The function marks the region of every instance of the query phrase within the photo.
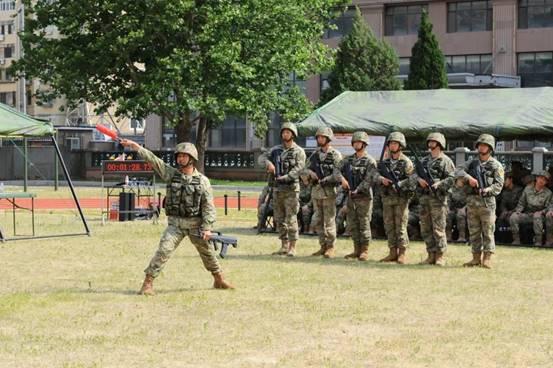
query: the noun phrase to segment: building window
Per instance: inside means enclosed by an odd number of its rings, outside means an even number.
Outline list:
[[[6,45],[4,48],[4,58],[11,58],[13,55],[14,45]]]
[[[307,93],[307,88],[306,81],[303,79],[299,78],[295,72],[291,72],[288,79],[289,81],[289,85],[298,87],[298,88],[305,96]]]
[[[445,58],[446,61],[447,73],[471,73],[477,75],[488,74],[492,73],[492,54],[484,54],[482,55],[469,55],[447,56]]]
[[[488,31],[492,30],[492,16],[493,12],[492,7],[492,1],[471,1],[469,2],[456,2],[448,3],[447,31],[450,33],[457,32],[465,32]]]
[[[320,73],[320,93],[322,93],[322,92],[330,87],[329,82],[329,78],[330,72]]]
[[[15,1],[11,0],[0,0],[0,11],[10,11],[15,10]]]
[[[521,76],[522,82],[522,87],[530,87],[553,86],[553,52],[543,52],[539,53],[518,53],[518,75]]]
[[[0,92],[0,103],[1,103],[15,107],[16,101],[16,92],[14,91],[12,92]]]
[[[8,35],[13,33],[13,21],[2,21],[4,22],[0,22],[0,34],[3,35]]]
[[[408,75],[410,72],[410,58],[399,58],[399,75]]]
[[[427,10],[427,5],[410,5],[408,6],[405,5],[401,6],[390,6],[385,8],[385,36],[394,36],[412,34],[417,34],[421,19],[422,12]]]
[[[350,8],[336,19],[331,22],[331,25],[335,26],[336,29],[326,29],[323,35],[323,39],[328,39],[332,38],[341,37],[348,35],[352,29],[353,21],[355,14],[355,8]]]
[[[246,126],[246,120],[242,118],[232,117],[228,117],[221,126],[210,130],[209,147],[214,148],[220,148],[224,147],[231,148],[246,148],[246,135],[247,131]]]
[[[519,0],[518,27],[522,29],[533,28],[553,27],[553,0]]]

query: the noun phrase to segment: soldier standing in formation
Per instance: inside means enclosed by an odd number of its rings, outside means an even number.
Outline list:
[[[493,158],[492,154],[495,148],[495,138],[488,134],[481,134],[476,142],[476,147],[479,156],[470,161],[461,169],[467,189],[467,214],[469,230],[470,244],[472,248],[473,259],[463,265],[467,267],[472,267],[481,265],[485,268],[491,268],[491,257],[495,250],[494,230],[495,232],[496,202],[495,197],[500,194],[504,183],[504,169],[500,162]],[[479,186],[477,175],[479,170],[483,175],[483,187]]]
[[[545,217],[545,213],[551,202],[553,197],[553,193],[546,186],[550,176],[549,172],[544,170],[535,174],[536,178],[533,186],[526,186],[522,194],[514,211],[509,220],[513,238],[513,245],[521,245],[519,228],[520,230],[520,224],[526,223],[533,224],[534,238],[534,246],[542,246],[543,242],[543,234]]]
[[[420,219],[421,235],[425,242],[428,255],[426,259],[420,264],[427,264],[441,266],[445,265],[445,261],[443,257],[447,247],[446,227],[447,209],[447,193],[453,183],[455,167],[451,159],[442,152],[446,146],[446,141],[444,136],[440,133],[430,133],[426,140],[426,144],[431,153],[422,159],[422,165],[427,168],[428,173],[435,183],[430,187],[429,183],[416,173],[413,174],[413,178],[418,182],[417,192],[420,202]]]
[[[366,152],[366,148],[369,143],[369,138],[366,132],[355,132],[352,136],[351,143],[355,151],[353,155],[347,157],[340,164],[342,175],[341,184],[344,191],[349,192],[346,202],[347,209],[346,222],[353,241],[354,249],[352,253],[345,256],[346,260],[356,258],[362,261],[368,261],[368,249],[371,239],[371,220],[373,204],[373,197],[372,188],[374,179],[377,176],[375,159]],[[351,174],[351,179],[354,183],[349,183],[347,176]],[[346,167],[350,169],[350,173],[345,172]]]
[[[387,178],[380,173],[377,173],[375,181],[381,184],[381,192],[383,208],[383,217],[386,234],[388,239],[389,255],[379,261],[383,262],[396,262],[403,265],[406,261],[406,251],[409,241],[407,233],[408,215],[408,208],[410,199],[414,193],[410,181],[410,177],[413,173],[414,169],[412,162],[407,156],[403,154],[402,150],[406,148],[406,140],[404,135],[399,132],[393,132],[389,136],[386,142],[390,155],[384,160],[384,164],[395,173],[398,180],[399,192],[395,189],[393,181]]]
[[[318,214],[317,221],[315,227],[318,234],[320,249],[316,252],[311,256],[319,256],[323,255],[326,258],[332,258],[335,254],[336,230],[336,185],[341,178],[338,166],[342,158],[341,153],[329,145],[334,137],[331,128],[323,127],[318,129],[315,135],[318,147],[312,155],[309,160],[307,169],[311,178],[312,185],[311,194],[314,212]]]
[[[158,249],[145,270],[145,279],[139,293],[145,295],[154,295],[153,280],[157,277],[172,254],[184,238],[188,236],[200,255],[205,268],[212,273],[214,280],[213,288],[221,289],[234,289],[232,285],[225,280],[213,247],[209,243],[212,228],[216,217],[216,213],[211,186],[208,178],[195,169],[195,164],[198,159],[198,154],[194,145],[190,143],[179,143],[175,150],[175,159],[178,165],[178,169],[172,168],[150,151],[142,147],[134,141],[123,139],[119,142],[124,146],[136,151],[141,158],[151,164],[154,170],[167,185],[165,208],[168,219],[168,225],[161,238]]]
[[[278,172],[279,176],[274,177],[273,198],[274,202],[273,209],[275,222],[281,243],[281,248],[273,254],[282,255],[286,255],[293,257],[296,253],[296,243],[299,236],[297,216],[299,209],[299,178],[300,172],[304,169],[306,157],[304,150],[293,141],[297,136],[297,129],[295,125],[291,123],[283,123],[280,132],[282,144],[274,147],[268,152],[264,153],[259,159],[266,168],[268,172],[274,176],[277,171],[275,165],[271,160],[277,156],[281,163],[282,172]]]

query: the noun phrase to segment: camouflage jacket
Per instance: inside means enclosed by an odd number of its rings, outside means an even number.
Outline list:
[[[460,209],[466,206],[466,194],[464,188],[460,188],[454,185],[453,186],[450,190],[448,195],[448,199],[449,209],[451,210],[455,210]]]
[[[377,177],[376,160],[365,151],[361,157],[359,157],[355,154],[349,156],[342,160],[339,165],[339,170],[342,176],[346,177],[345,169],[347,164],[351,165],[352,177],[353,181],[355,182],[357,195],[367,197],[371,199],[373,198],[373,194],[372,187],[375,181],[376,175]]]
[[[402,153],[401,152],[399,157],[396,161],[390,157],[384,160],[384,163],[394,171],[399,181],[400,193],[397,193],[394,189],[392,185],[386,186],[382,185],[381,180],[384,177],[377,171],[374,181],[380,185],[381,193],[383,203],[388,198],[400,198],[398,197],[408,198],[412,198],[415,188],[411,178],[410,178],[414,171],[414,166],[411,160],[407,156]]]
[[[483,200],[489,206],[495,206],[495,197],[499,195],[504,185],[504,170],[502,164],[491,156],[488,160],[482,162],[478,157],[468,162],[460,169],[460,173],[464,174],[465,192],[467,195],[467,204],[475,206],[484,206]],[[470,187],[468,180],[474,173],[469,170],[474,166],[472,165],[481,165],[481,169],[485,177],[485,188],[486,192],[481,199],[477,188]]]
[[[319,169],[323,177],[319,178],[319,182],[313,185],[311,195],[315,199],[323,199],[329,197],[334,197],[336,194],[336,185],[341,181],[341,176],[338,168],[342,158],[341,153],[332,147],[329,147],[326,153],[319,148],[314,152],[307,161],[304,172],[309,171],[316,175]]]
[[[528,186],[524,189],[516,207],[515,212],[531,213],[544,210],[550,206],[553,194],[549,189],[545,187],[540,191],[536,191],[535,186],[531,185],[533,186]]]
[[[191,175],[186,175],[167,164],[150,151],[141,147],[138,151],[138,155],[144,160],[150,163],[156,173],[167,185],[165,208],[167,215],[170,216],[198,219],[202,230],[211,230],[216,219],[216,210],[214,205],[212,189],[208,178],[195,169]]]
[[[299,197],[300,205],[302,206],[307,205],[311,201],[312,193],[312,187],[309,185],[304,185],[301,181],[300,183],[300,188]]]
[[[269,151],[262,154],[258,161],[265,168],[270,161],[275,150],[281,150],[280,158],[282,163],[283,175],[283,180],[277,182],[272,174],[269,179],[269,185],[273,186],[275,191],[292,191],[299,192],[300,187],[299,184],[299,177],[301,172],[305,166],[306,156],[304,150],[294,142],[288,150],[282,145],[278,145],[274,147]]]
[[[501,214],[505,212],[514,211],[517,205],[519,200],[522,193],[522,187],[514,185],[512,189],[508,189],[504,187],[498,198],[498,214]]]
[[[447,198],[447,193],[454,183],[454,175],[455,167],[452,160],[442,152],[435,159],[430,155],[425,156],[421,161],[422,165],[427,168],[435,184],[437,184],[436,196],[441,200],[445,201]],[[411,177],[414,186],[416,186],[416,193],[419,195],[433,195],[432,191],[428,188],[423,188],[419,185],[418,180],[420,177],[415,169],[415,171]]]

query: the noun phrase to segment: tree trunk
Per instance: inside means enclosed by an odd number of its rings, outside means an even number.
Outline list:
[[[178,116],[178,122],[175,128],[177,143],[186,142],[191,142],[191,133],[192,127],[191,114],[190,112],[186,112]]]
[[[209,122],[207,118],[202,116],[199,120],[196,139],[196,147],[198,151],[198,156],[199,160],[197,164],[197,168],[200,172],[205,173],[205,153],[207,148],[207,144],[209,128]]]

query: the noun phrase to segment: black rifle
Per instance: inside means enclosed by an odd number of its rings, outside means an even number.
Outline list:
[[[319,156],[317,152],[314,152],[310,157],[309,159],[310,163],[309,170],[313,171],[316,174],[317,178],[317,182],[321,180],[325,177],[323,171],[321,167],[321,164]]]
[[[484,203],[485,207],[488,207],[486,202],[484,198],[483,191],[487,187],[486,183],[487,183],[483,169],[482,171],[482,166],[478,160],[479,159],[475,159],[470,165],[469,167],[470,175],[477,180],[478,184],[478,193],[482,199]]]
[[[428,166],[425,166],[420,159],[418,150],[414,146],[410,148],[415,160],[415,167],[417,175],[423,180],[425,181],[433,194],[437,194],[437,190],[434,186],[435,182],[430,173]]]
[[[238,239],[230,236],[225,236],[220,232],[214,231],[210,237],[209,236],[208,242],[214,246],[215,251],[219,250],[218,244],[221,244],[221,249],[218,255],[222,258],[225,258],[227,253],[228,247],[231,246],[237,248]],[[193,234],[192,235],[196,237],[203,238],[203,232]]]
[[[342,174],[345,178],[348,183],[349,187],[348,193],[344,193],[344,195],[339,205],[340,209],[344,204],[346,198],[351,197],[351,192],[355,191],[357,189],[358,183],[356,183],[356,179],[354,174],[353,173],[351,162],[349,160],[343,165],[342,170]]]
[[[273,188],[269,186],[269,190],[265,199],[264,203],[265,205],[263,213],[257,227],[257,234],[261,233],[266,224],[268,218],[273,197]]]
[[[281,149],[276,149],[272,151],[270,160],[273,164],[275,167],[275,179],[281,176],[283,176],[283,167],[281,155],[284,151]]]
[[[399,193],[401,190],[399,184],[399,179],[396,174],[384,160],[384,154],[387,147],[386,144],[383,147],[377,167],[378,171],[379,171],[380,175],[391,181],[392,181],[393,188]]]

